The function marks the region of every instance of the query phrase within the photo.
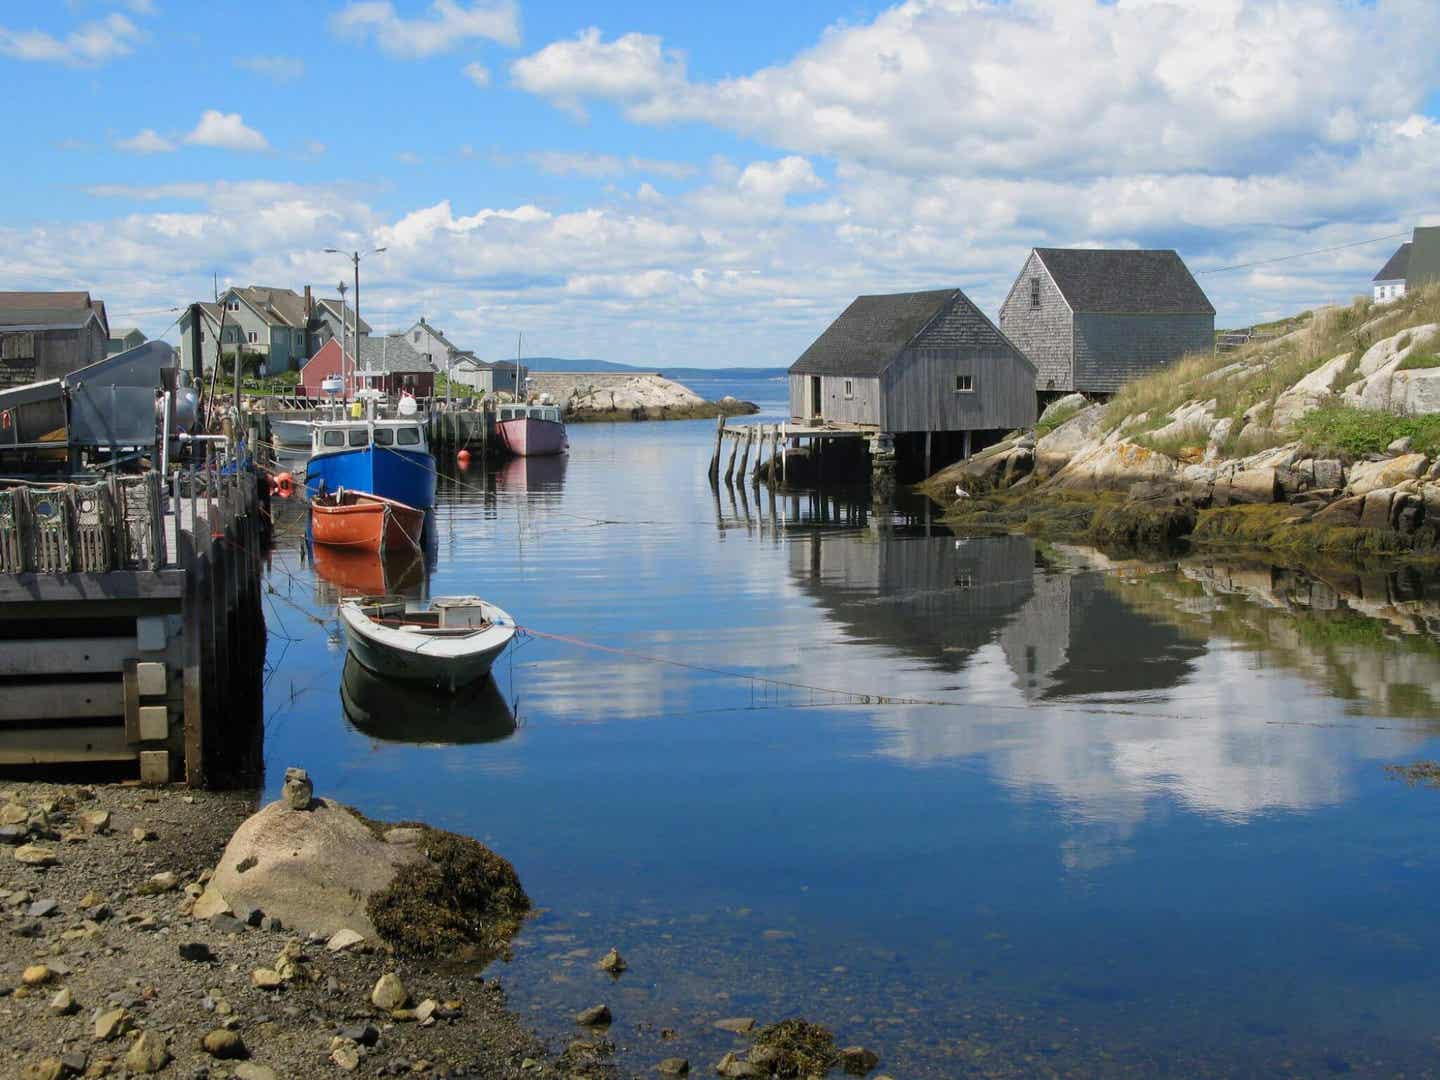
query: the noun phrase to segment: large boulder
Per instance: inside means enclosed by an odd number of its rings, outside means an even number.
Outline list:
[[[1035,447],[1035,464],[1037,472],[1047,475],[1060,469],[1077,453],[1096,446],[1104,437],[1101,426],[1106,406],[1097,404],[1087,406],[1063,423],[1037,440]]]
[[[1049,485],[1057,489],[1080,491],[1127,490],[1134,483],[1146,480],[1170,480],[1176,476],[1179,468],[1174,460],[1164,454],[1124,440],[1101,445],[1075,457],[1049,480]]]
[[[1285,428],[1329,399],[1337,388],[1336,384],[1340,375],[1350,363],[1351,354],[1346,353],[1333,358],[1302,378],[1276,398],[1271,423],[1277,428]]]
[[[328,936],[346,927],[373,939],[377,931],[365,909],[369,896],[386,888],[403,866],[425,861],[425,856],[415,845],[387,843],[350,809],[328,799],[314,799],[307,810],[293,809],[284,799],[269,804],[245,821],[233,835],[207,888],[208,907],[218,898],[233,908],[259,909],[300,931]]]
[[[1238,470],[1216,481],[1213,493],[1214,502],[1219,505],[1240,504],[1267,504],[1275,502],[1280,492],[1279,476],[1274,466]]]
[[[1379,489],[1393,487],[1407,480],[1416,479],[1424,473],[1428,460],[1424,454],[1412,453],[1373,462],[1359,462],[1351,466],[1345,491],[1350,495],[1363,495]]]

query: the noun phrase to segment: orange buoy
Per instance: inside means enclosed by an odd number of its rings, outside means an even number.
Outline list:
[[[470,464],[471,456],[467,449],[461,449],[457,455],[457,462],[463,469]]]
[[[294,488],[294,484],[292,474],[288,471],[277,474],[275,478],[275,485],[277,494],[283,498],[288,498],[293,494]]]

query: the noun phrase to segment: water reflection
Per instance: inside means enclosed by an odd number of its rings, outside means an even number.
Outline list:
[[[384,742],[445,746],[494,742],[511,736],[517,728],[515,717],[492,676],[452,693],[443,693],[415,684],[403,684],[374,674],[352,655],[346,655],[341,682],[341,698],[347,720],[357,731],[371,739]]]
[[[390,595],[418,599],[425,599],[427,579],[426,564],[423,553],[411,550],[378,552],[331,547],[323,544],[309,546],[316,578],[315,587],[316,600],[323,604],[337,604],[345,597]]]

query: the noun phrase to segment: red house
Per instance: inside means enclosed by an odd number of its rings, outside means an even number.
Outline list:
[[[360,338],[358,363],[352,366],[359,370],[347,370],[349,395],[353,396],[357,390],[368,387],[380,390],[393,397],[406,390],[416,397],[423,398],[433,396],[435,371],[429,355],[416,352],[400,334],[378,338],[364,337]],[[320,384],[327,376],[340,374],[341,354],[339,342],[331,338],[300,370],[300,392],[308,396],[321,397]]]
[[[320,383],[329,375],[340,375],[341,348],[338,339],[331,338],[300,368],[298,392],[303,396],[321,397]]]

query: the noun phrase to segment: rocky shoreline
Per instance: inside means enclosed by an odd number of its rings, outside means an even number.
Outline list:
[[[4,845],[0,847],[0,919],[6,945],[0,957],[0,1019],[9,1033],[0,1056],[0,1072],[28,1080],[157,1074],[223,1080],[277,1080],[311,1074],[510,1078],[616,1075],[609,1059],[614,1045],[600,1031],[554,1055],[506,1006],[503,991],[475,965],[409,958],[362,936],[307,934],[260,910],[195,908],[232,835],[255,810],[255,795],[120,785],[88,786],[0,782]]]
[[[1169,547],[1177,544],[1335,558],[1440,559],[1440,459],[1431,410],[1440,397],[1440,363],[1432,351],[1440,338],[1436,322],[1413,325],[1393,310],[1366,321],[1357,305],[1354,329],[1319,341],[1300,335],[1230,361],[1205,358],[1133,385],[1109,403],[1093,403],[1076,394],[1052,403],[1032,431],[1019,432],[929,478],[920,489],[947,508],[950,524],[970,530],[1019,529],[1036,535],[1125,547]],[[1330,357],[1329,350],[1349,343],[1352,349]]]
[[[656,373],[581,373],[533,372],[528,380],[533,390],[561,405],[567,422],[600,422],[701,419],[752,414],[759,411],[758,406],[728,396],[720,401],[707,401],[683,385]]]

